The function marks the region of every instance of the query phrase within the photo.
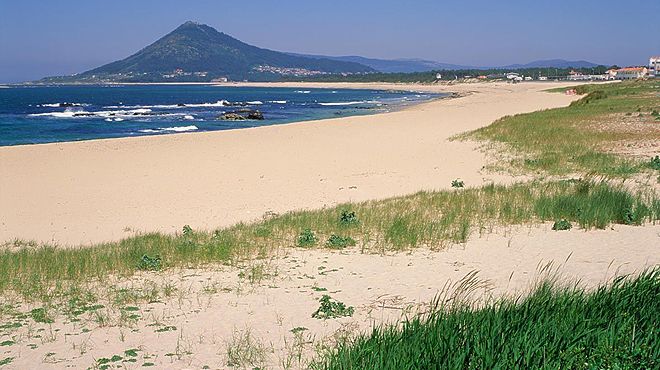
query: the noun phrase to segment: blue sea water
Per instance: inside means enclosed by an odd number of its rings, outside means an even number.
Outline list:
[[[407,105],[431,99],[438,96],[426,93],[374,90],[342,89],[259,88],[251,87],[222,87],[207,85],[109,85],[105,86],[13,86],[0,89],[0,146],[167,134],[172,133],[209,131],[244,128],[354,115],[370,114],[394,110]],[[265,120],[227,121],[217,119],[221,114],[244,108],[262,111]]]

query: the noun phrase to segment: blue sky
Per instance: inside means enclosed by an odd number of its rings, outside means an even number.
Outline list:
[[[582,59],[604,64],[634,65],[647,63],[650,55],[660,54],[660,1],[560,0],[555,1],[523,0],[498,1],[490,0],[459,1],[345,0],[322,1],[304,0],[248,0],[242,1],[200,0],[123,0],[101,1],[79,0],[39,1],[35,0],[0,0],[0,82],[21,81],[45,76],[80,72],[130,55],[188,20],[205,23],[246,42],[262,47],[285,51],[333,55],[358,55],[383,58],[421,58],[463,65],[500,65],[555,58],[574,60]]]

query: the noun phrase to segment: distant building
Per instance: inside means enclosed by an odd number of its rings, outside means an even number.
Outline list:
[[[547,81],[548,79],[548,77],[544,76],[540,76],[539,79],[541,81]]]
[[[623,68],[616,70],[616,79],[622,80],[633,79],[638,79],[646,77],[648,74],[648,69],[645,67],[630,67],[628,68]]]
[[[442,74],[441,73],[437,73],[436,75],[436,79],[439,80],[443,79],[442,78]]]
[[[648,74],[657,77],[660,77],[660,56],[654,56],[649,59]]]
[[[616,79],[617,70],[615,69],[610,69],[606,71],[607,79]]]
[[[589,76],[573,70],[569,71],[568,80],[574,81],[578,81],[589,80]]]
[[[228,82],[228,78],[226,77],[218,77],[220,78],[216,78],[211,81],[212,82],[224,83]]]

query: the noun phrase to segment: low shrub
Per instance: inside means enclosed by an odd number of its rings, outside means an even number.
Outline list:
[[[344,237],[337,235],[333,234],[328,240],[326,243],[326,246],[333,249],[341,249],[345,248],[349,246],[354,246],[356,245],[356,241],[352,238],[347,236],[348,237]]]
[[[553,225],[552,230],[559,231],[569,230],[572,228],[572,224],[568,221],[565,219],[561,219],[563,220],[556,221]]]
[[[145,254],[141,258],[139,262],[137,267],[139,270],[150,271],[157,271],[161,269],[162,268],[161,259],[159,256],[151,257],[150,256]]]
[[[344,210],[343,209],[340,215],[339,222],[342,226],[351,226],[359,224],[359,221],[354,211]]]
[[[297,246],[302,247],[309,247],[313,246],[317,243],[318,239],[317,238],[311,229],[304,229],[299,235],[297,241]]]
[[[650,168],[651,168],[655,170],[659,170],[660,172],[660,156],[656,156],[650,160],[649,164]]]
[[[352,316],[354,312],[354,307],[348,307],[342,302],[337,301],[332,299],[329,295],[323,295],[319,301],[321,306],[312,314],[312,318],[321,319],[330,319],[349,316]]]

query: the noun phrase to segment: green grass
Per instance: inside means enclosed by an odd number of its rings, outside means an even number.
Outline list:
[[[471,235],[487,233],[499,226],[565,219],[584,228],[603,228],[611,223],[636,224],[660,220],[660,202],[655,195],[631,193],[624,189],[603,183],[576,180],[545,183],[538,182],[524,183],[507,186],[493,185],[456,191],[420,192],[412,195],[384,200],[345,205],[322,210],[292,212],[254,224],[240,224],[210,233],[189,230],[176,236],[150,233],[115,242],[86,247],[66,248],[17,242],[0,252],[0,271],[4,272],[0,284],[0,294],[11,291],[33,301],[49,301],[57,297],[70,306],[69,298],[78,305],[94,304],[94,295],[84,293],[79,285],[84,282],[107,281],[108,276],[129,276],[141,271],[153,273],[175,267],[198,267],[213,263],[232,264],[255,257],[265,257],[278,248],[302,246],[307,247],[312,240],[333,240],[327,246],[318,242],[317,247],[342,248],[355,243],[363,251],[379,252],[420,247],[440,248],[447,245],[466,242]],[[347,227],[341,216],[348,207],[354,214],[349,219],[360,220]],[[301,244],[301,234],[306,242]]]
[[[473,139],[504,144],[514,155],[514,159],[508,161],[509,166],[529,172],[546,173],[553,175],[563,175],[575,173],[589,173],[617,177],[627,177],[650,167],[642,161],[615,154],[607,149],[617,144],[633,144],[640,140],[660,140],[657,130],[646,130],[644,125],[653,124],[653,111],[660,109],[660,82],[654,81],[587,85],[576,87],[577,93],[586,94],[582,99],[574,102],[568,107],[504,117],[496,121],[491,125],[460,136],[461,139]],[[637,122],[639,114],[644,114],[648,122],[644,123]]]
[[[424,317],[416,317],[397,326],[375,327],[373,331],[338,343],[337,347],[311,367],[324,370],[345,369],[657,369],[660,365],[660,327],[657,320],[660,314],[660,270],[655,269],[633,279],[618,278],[610,286],[603,286],[594,291],[587,292],[574,286],[567,287],[551,280],[539,284],[530,295],[520,298],[504,298],[478,308],[465,302],[438,303],[432,313]]]

